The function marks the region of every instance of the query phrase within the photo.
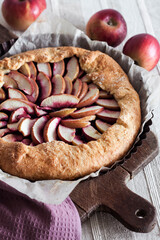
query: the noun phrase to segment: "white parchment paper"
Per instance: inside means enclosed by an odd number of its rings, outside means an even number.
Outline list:
[[[159,77],[152,76],[152,74],[141,68],[135,65],[132,60],[124,55],[120,52],[110,47],[104,42],[92,41],[81,31],[76,28],[71,24],[67,22],[63,19],[59,19],[56,15],[51,15],[47,12],[43,12],[45,13],[40,17],[46,19],[39,21],[39,19],[29,27],[29,28],[16,42],[7,54],[9,56],[22,52],[29,50],[45,47],[66,46],[73,46],[85,48],[91,50],[99,50],[103,52],[108,54],[116,60],[128,75],[131,82],[133,86],[139,94],[141,100],[142,118],[142,125],[141,132],[142,132],[144,124],[153,116],[156,109],[160,102],[160,81]],[[0,169],[0,180],[1,180],[13,187],[17,190],[36,200],[51,204],[58,204],[62,202],[72,191],[79,182],[89,177],[89,176],[94,177],[98,176],[100,170],[85,177],[74,181],[49,180],[41,181],[31,182],[27,180],[12,176],[3,172]],[[103,168],[104,170],[108,168]]]

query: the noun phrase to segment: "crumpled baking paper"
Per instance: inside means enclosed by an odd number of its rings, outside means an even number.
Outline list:
[[[51,15],[47,12],[45,12],[41,17],[42,20],[38,20],[31,25],[27,31],[22,34],[6,55],[9,56],[29,50],[46,47],[67,46],[71,46],[80,47],[91,50],[99,50],[109,55],[116,60],[128,75],[131,82],[136,91],[138,92],[141,100],[142,118],[142,123],[141,132],[143,131],[143,127],[146,122],[151,119],[154,111],[160,102],[160,79],[143,69],[135,65],[131,59],[120,52],[108,46],[105,42],[91,41],[83,32],[76,28],[70,23],[53,15]],[[99,171],[109,169],[104,167],[96,172],[77,180],[72,181],[52,180],[48,180],[32,182],[7,174],[0,170],[0,180],[5,182],[19,191],[36,200],[51,204],[59,204],[69,195],[79,182],[90,177],[95,177],[99,175]],[[136,142],[139,138],[138,135]]]

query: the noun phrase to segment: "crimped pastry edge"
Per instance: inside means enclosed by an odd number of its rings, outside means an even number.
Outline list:
[[[124,156],[131,147],[138,133],[141,123],[141,118],[140,101],[138,95],[131,85],[127,76],[118,64],[110,57],[108,55],[98,51],[91,51],[80,48],[72,47],[59,47],[55,48],[48,48],[38,49],[18,54],[0,61],[0,85],[3,86],[3,76],[11,70],[17,70],[26,62],[34,61],[35,62],[57,62],[65,58],[76,56],[78,57],[81,68],[85,71],[95,84],[114,95],[115,98],[120,106],[121,112],[117,122],[104,132],[99,140],[90,142],[77,146],[72,146],[60,141],[56,141],[40,144],[36,146],[28,146],[20,142],[10,143],[0,139],[0,168],[4,171],[12,175],[31,180],[57,179],[70,180],[89,174],[97,170],[103,166],[109,166]]]

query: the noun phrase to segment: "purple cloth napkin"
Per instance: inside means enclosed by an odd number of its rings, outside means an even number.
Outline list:
[[[76,208],[73,203],[69,197],[67,198],[59,205],[44,204],[44,203],[33,200],[4,183],[5,182],[0,181],[0,240],[81,240],[81,224],[79,215]]]

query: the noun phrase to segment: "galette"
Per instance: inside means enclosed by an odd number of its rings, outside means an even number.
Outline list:
[[[99,51],[91,51],[80,48],[72,47],[58,47],[56,48],[43,48],[18,54],[0,61],[0,168],[5,172],[23,178],[34,181],[48,179],[75,179],[94,172],[104,166],[110,166],[115,162],[121,159],[129,150],[133,144],[138,133],[141,123],[141,113],[139,96],[130,83],[127,76],[117,62],[107,55]]]

